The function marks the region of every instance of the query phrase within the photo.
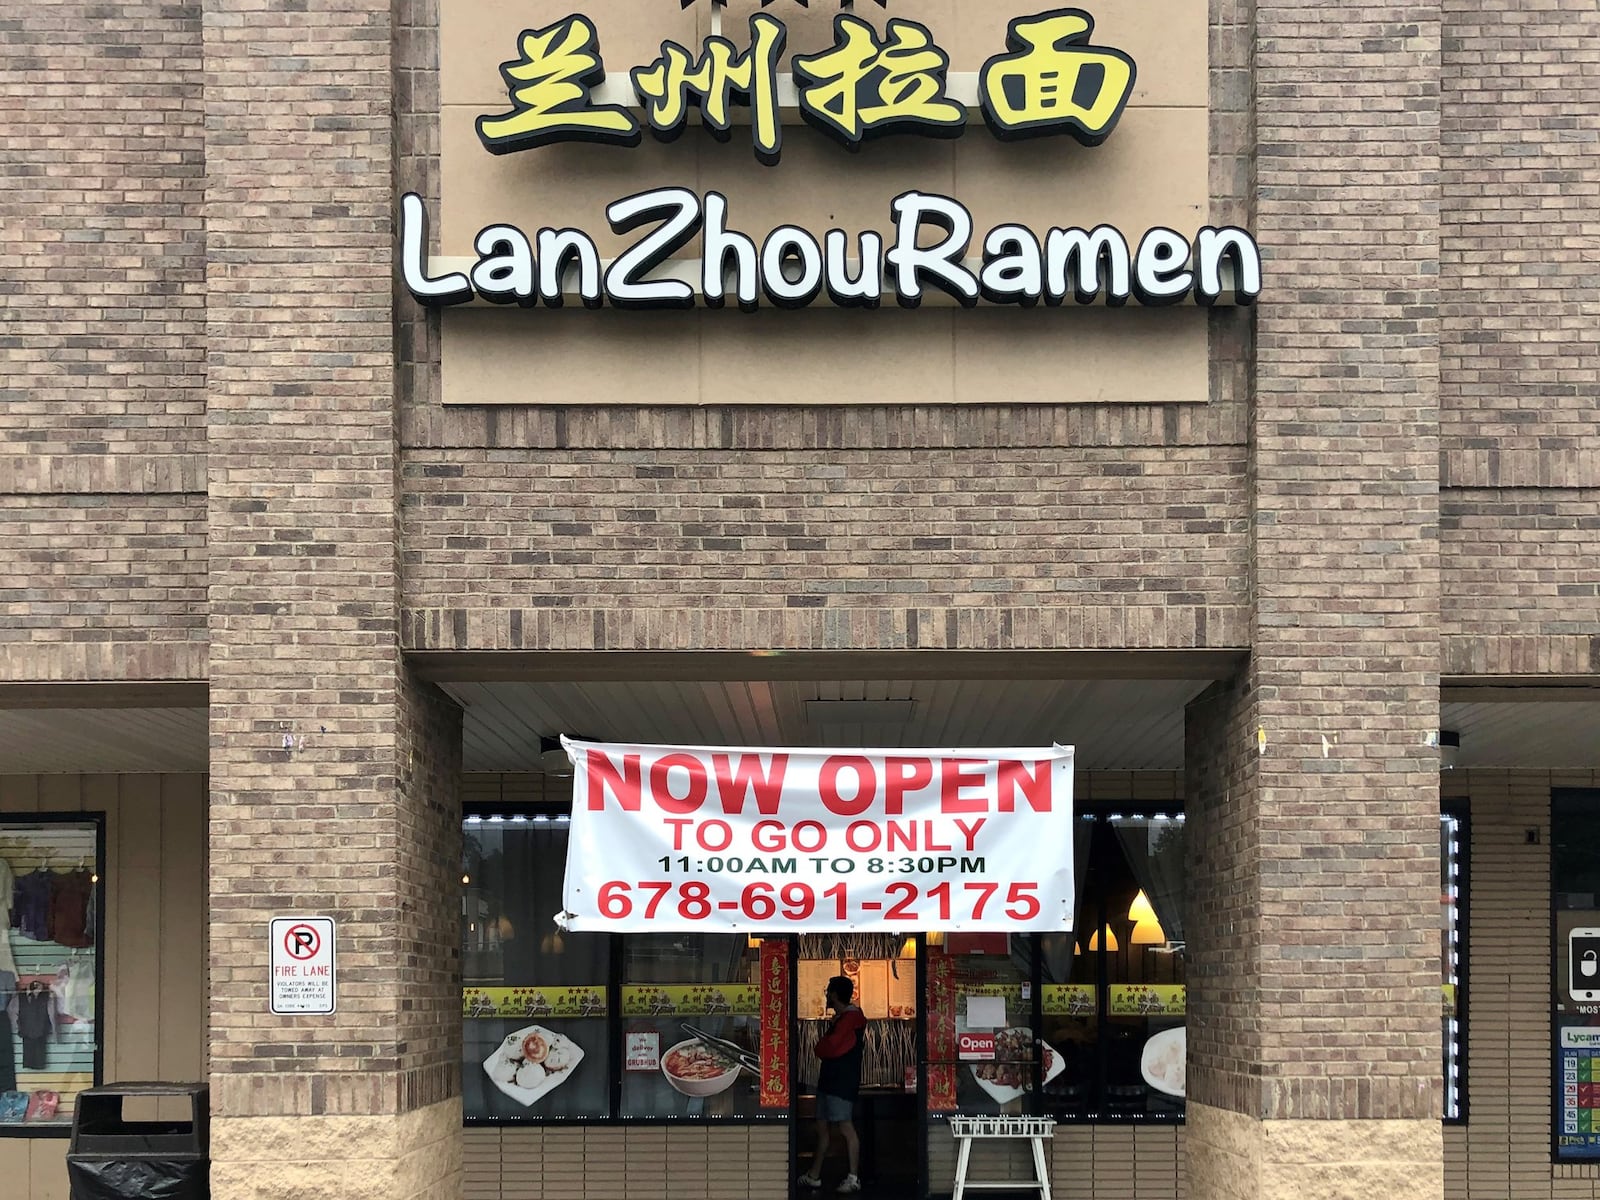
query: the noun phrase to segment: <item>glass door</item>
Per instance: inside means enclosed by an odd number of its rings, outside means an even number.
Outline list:
[[[820,1179],[820,1189],[798,1186],[799,1195],[833,1195],[850,1169],[852,1133],[854,1138],[856,1166],[864,1194],[896,1200],[910,1200],[921,1195],[917,1066],[920,1056],[918,965],[918,938],[872,932],[800,935],[796,967],[794,1176]],[[823,1064],[817,1050],[839,1015],[826,1002],[831,980],[847,980],[852,1004],[860,1009],[863,1020],[858,1088],[849,1109],[850,1122],[821,1121],[819,1083]],[[832,1114],[842,1113],[834,1100]]]
[[[934,1195],[950,1195],[956,1166],[955,1144],[946,1124],[951,1115],[1027,1114],[1037,1111],[1036,1097],[1041,1085],[1053,1081],[1065,1067],[1060,1053],[1042,1042],[1037,1026],[1037,981],[1032,936],[1001,933],[963,934],[928,934],[924,972],[926,1025],[925,1152],[927,1191]],[[967,1178],[986,1182],[1035,1179],[1030,1146],[1026,1141],[978,1141],[974,1146]]]

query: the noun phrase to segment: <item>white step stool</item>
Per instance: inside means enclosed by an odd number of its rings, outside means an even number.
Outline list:
[[[953,1200],[962,1200],[965,1190],[1013,1190],[1038,1189],[1043,1200],[1051,1200],[1048,1170],[1044,1153],[1044,1140],[1053,1136],[1054,1120],[1050,1118],[1015,1116],[956,1117],[948,1119],[952,1134],[960,1145],[954,1185]],[[967,1173],[973,1139],[1030,1139],[1036,1178],[1030,1182],[1017,1180],[1000,1182],[983,1181],[967,1182]]]

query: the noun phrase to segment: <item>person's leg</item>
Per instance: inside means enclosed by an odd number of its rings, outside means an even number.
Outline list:
[[[859,1177],[859,1164],[860,1148],[858,1135],[852,1120],[846,1120],[838,1124],[839,1131],[845,1143],[848,1159],[850,1176]]]
[[[815,1124],[815,1149],[813,1161],[810,1167],[801,1177],[802,1184],[819,1187],[824,1163],[831,1140],[830,1125],[823,1108],[824,1097],[819,1095],[817,1114]]]

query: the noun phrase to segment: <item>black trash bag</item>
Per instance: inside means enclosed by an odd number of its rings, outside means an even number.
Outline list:
[[[67,1164],[72,1200],[209,1200],[208,1164],[205,1160],[141,1159],[80,1159],[69,1156]]]

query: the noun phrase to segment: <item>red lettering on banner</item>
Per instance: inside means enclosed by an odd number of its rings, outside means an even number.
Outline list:
[[[819,821],[805,820],[794,826],[791,836],[792,845],[797,850],[804,852],[812,852],[822,849],[827,841],[827,830]],[[811,841],[809,845],[802,840],[803,836]]]
[[[904,798],[906,793],[918,791],[932,783],[933,773],[932,761],[928,758],[890,757],[885,760],[885,811],[888,816],[901,815],[904,811]]]
[[[937,842],[934,820],[903,822],[888,821],[884,849],[890,853],[898,849],[913,851],[922,850],[931,851],[949,851],[955,849],[952,844]],[[979,825],[983,823],[980,818]]]
[[[966,840],[965,850],[972,852],[976,850],[975,841],[979,832],[986,823],[986,818],[980,818],[969,825],[964,821],[958,818],[953,820],[953,824],[962,832]]]
[[[1025,764],[1019,761],[1000,761],[997,771],[998,812],[1011,812],[1015,810],[1016,796],[1019,791],[1035,812],[1052,812],[1051,770],[1052,762],[1042,760],[1036,764],[1037,774],[1029,774]]]
[[[756,823],[752,828],[751,837],[753,845],[760,851],[778,851],[786,848],[786,839],[785,828],[780,821],[765,820]]]
[[[784,779],[789,759],[787,755],[773,755],[768,773],[762,774],[761,755],[741,755],[736,769],[728,755],[718,754],[712,756],[713,767],[724,814],[742,815],[748,794],[753,788],[757,811],[769,817],[778,813]]]
[[[623,754],[623,765],[620,773],[608,755],[590,748],[587,752],[588,805],[589,811],[602,811],[605,806],[605,791],[608,785],[623,811],[636,812],[640,810],[642,778],[640,756],[636,754]]]
[[[699,759],[691,755],[679,753],[662,756],[651,766],[649,779],[652,795],[657,805],[665,811],[677,814],[690,814],[700,809],[707,795],[708,783],[704,765]],[[670,786],[670,773],[675,767],[688,775],[688,788],[683,798],[673,796]]]
[[[883,834],[877,825],[869,821],[858,821],[850,824],[845,831],[846,844],[853,850],[860,852],[867,852],[878,849],[882,841]]]
[[[870,760],[861,756],[830,756],[821,766],[819,781],[819,792],[822,802],[830,811],[842,816],[854,816],[865,812],[872,804],[876,794],[876,773]],[[856,790],[854,796],[847,800],[839,792],[839,774],[847,768],[855,774]]]
[[[988,810],[987,798],[983,796],[962,796],[965,789],[981,788],[986,780],[981,770],[984,764],[982,760],[951,758],[941,760],[941,810],[946,813],[980,813]],[[980,768],[976,771],[965,768]]]
[[[685,830],[693,826],[693,821],[685,817],[678,818],[664,818],[662,823],[672,830],[673,836],[673,849],[681,851],[685,848]]]

